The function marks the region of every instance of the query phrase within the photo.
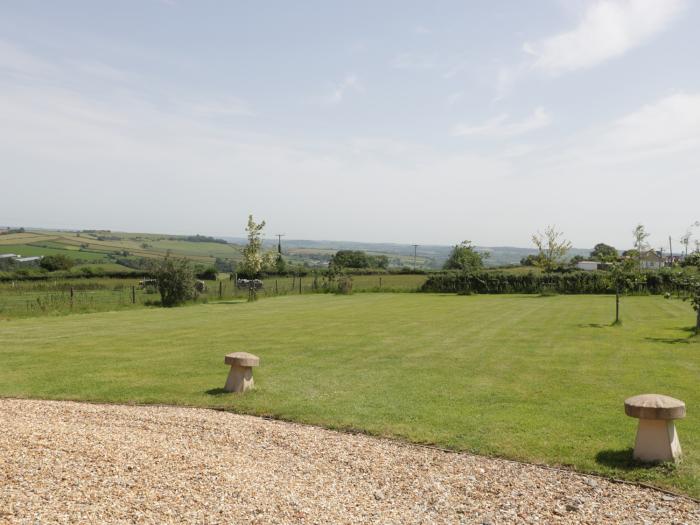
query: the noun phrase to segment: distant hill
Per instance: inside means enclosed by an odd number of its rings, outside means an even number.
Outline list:
[[[248,239],[240,237],[212,237],[201,235],[177,235],[88,230],[53,230],[34,228],[25,231],[0,231],[0,252],[17,253],[25,256],[34,255],[64,254],[83,264],[117,263],[127,265],[140,258],[162,257],[168,253],[188,258],[200,264],[212,264],[218,259],[241,261],[241,249]],[[389,259],[391,267],[414,266],[414,247],[408,244],[326,240],[292,239],[282,238],[283,252],[290,262],[322,267],[326,265],[333,254],[340,249],[361,250],[373,255],[386,255]],[[533,248],[505,247],[480,247],[475,249],[491,254],[486,261],[487,266],[497,266],[518,265],[522,258],[538,252]],[[422,269],[432,269],[441,268],[453,247],[446,245],[418,245],[415,261],[416,267]],[[569,256],[588,256],[590,249],[572,249]],[[277,245],[277,239],[265,239],[264,247],[273,250]]]
[[[308,258],[319,260],[326,259],[336,251],[342,249],[359,250],[374,254],[383,254],[394,260],[392,265],[399,266],[403,265],[412,266],[414,250],[413,245],[393,243],[373,243],[350,241],[283,239],[282,244],[284,253],[295,257],[304,255]],[[525,248],[501,246],[493,247],[484,247],[480,246],[475,249],[490,254],[486,262],[487,266],[519,265],[521,259],[529,255],[537,255],[537,250],[533,248]],[[453,246],[443,245],[418,245],[416,261],[418,267],[425,268],[440,268],[447,259]],[[592,249],[571,249],[570,257],[578,255],[587,257]],[[248,240],[238,237],[222,237],[235,244],[245,244]],[[266,239],[263,244],[270,249],[278,244],[276,239]],[[397,265],[397,260],[402,262]]]

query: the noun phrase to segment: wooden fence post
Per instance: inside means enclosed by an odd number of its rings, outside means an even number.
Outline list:
[[[132,296],[132,304],[135,304],[136,302],[135,290],[135,286],[133,284],[131,288]]]
[[[300,274],[299,279],[299,294],[303,293],[302,292],[302,279]]]
[[[222,299],[223,295],[223,281],[219,281],[219,299]]]

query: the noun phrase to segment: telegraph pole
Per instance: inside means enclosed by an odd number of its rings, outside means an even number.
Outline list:
[[[417,251],[417,247],[420,245],[415,244],[411,245],[414,247],[414,263],[413,268],[415,272],[416,269]]]
[[[281,242],[281,237],[286,235],[284,234],[276,234],[276,235],[278,238],[278,252],[281,256],[282,253]]]

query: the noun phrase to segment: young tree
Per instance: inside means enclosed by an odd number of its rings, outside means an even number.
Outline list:
[[[690,300],[693,307],[696,312],[696,318],[695,335],[700,335],[700,281],[697,279],[693,279],[690,289]]]
[[[650,235],[642,224],[638,224],[633,231],[634,242],[634,246],[638,253],[639,268],[642,269],[642,257],[643,253],[648,247],[647,239]]]
[[[620,298],[621,294],[643,281],[643,277],[639,273],[634,271],[634,263],[629,259],[625,261],[612,263],[610,267],[610,271],[611,279],[615,288],[616,311],[614,325],[621,325],[620,312]]]
[[[488,258],[489,254],[477,252],[470,241],[466,240],[454,246],[447,260],[444,264],[443,269],[452,269],[466,271],[474,271],[483,268],[484,259]]]
[[[150,273],[157,282],[157,286],[161,296],[161,302],[162,306],[169,307],[178,305],[190,299],[194,296],[194,288],[195,284],[194,271],[190,262],[186,258],[176,259],[167,256],[164,258],[150,263]]]
[[[689,300],[696,312],[696,324],[694,330],[696,336],[700,335],[700,278],[694,275],[689,277],[688,275],[682,277],[676,282],[685,292],[684,300]]]
[[[555,269],[565,257],[571,248],[571,243],[563,238],[563,233],[556,231],[555,226],[548,226],[545,230],[544,235],[539,232],[532,235],[532,241],[538,249],[537,263],[545,272],[549,272]]]
[[[243,250],[243,271],[251,279],[257,277],[261,272],[265,262],[262,252],[262,233],[265,226],[265,221],[258,223],[255,222],[252,215],[249,215],[246,230],[248,233],[248,243]]]

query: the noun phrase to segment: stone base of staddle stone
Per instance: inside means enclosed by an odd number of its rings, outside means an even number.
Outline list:
[[[224,389],[226,392],[244,392],[253,388],[254,384],[252,367],[244,367],[232,365]]]
[[[652,463],[655,462],[677,462],[681,456],[681,447],[673,420],[662,420],[640,419],[636,439],[634,453],[634,459],[639,461]]]

